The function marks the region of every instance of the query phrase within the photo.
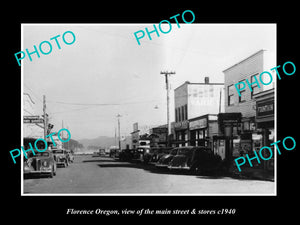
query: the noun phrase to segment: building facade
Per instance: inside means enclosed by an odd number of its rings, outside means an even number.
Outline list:
[[[192,83],[187,81],[183,84],[175,89],[174,93],[175,101],[175,121],[172,125],[172,129],[174,133],[172,142],[174,146],[186,146],[192,144],[200,144],[199,139],[204,139],[205,135],[203,130],[199,131],[196,124],[199,123],[204,123],[206,117],[200,119],[199,117],[210,114],[217,114],[224,111],[224,83],[209,83],[209,78],[205,76],[205,83]],[[190,123],[192,123],[192,132],[190,132]],[[210,124],[206,121],[206,127]]]
[[[207,114],[202,116],[194,118],[189,120],[189,144],[192,146],[204,146],[212,148],[212,146],[213,136],[218,134],[218,124],[217,115],[211,114]]]
[[[134,123],[133,126],[133,132],[131,132],[131,139],[132,143],[131,144],[133,149],[136,149],[139,145],[139,134],[138,123]]]
[[[155,127],[154,127],[150,129],[150,136],[149,134],[150,140],[150,147],[165,147],[167,146],[167,142],[168,130],[167,125],[163,125]]]
[[[274,153],[274,146],[269,145],[275,141],[275,119],[274,121],[275,115],[275,94],[274,89],[271,89],[258,93],[254,96],[256,101],[256,123],[257,131],[261,136],[261,138],[257,140],[254,139],[254,149],[258,153],[261,147],[266,146],[270,146]],[[269,159],[271,160],[265,161],[262,164],[265,170],[274,170],[274,158]],[[270,157],[263,151],[263,156],[266,158]]]
[[[223,71],[225,78],[225,114],[241,113],[241,118],[240,122],[228,127],[233,133],[230,143],[230,156],[235,157],[249,155],[249,157],[255,156],[253,150],[257,151],[271,140],[274,139],[274,90],[275,88],[277,75],[275,74],[275,70],[271,71],[271,68],[276,67],[276,55],[266,50],[260,50]],[[269,76],[262,76],[260,81],[260,74],[265,71],[268,71],[272,76],[272,82],[267,85],[262,85],[261,80],[265,83],[269,83],[271,81]],[[259,164],[254,162],[253,160],[254,168],[267,168],[266,163]],[[236,83],[238,88],[243,89],[239,86],[244,82],[246,84],[244,89],[240,91],[240,96],[235,86]]]
[[[242,131],[247,131],[245,130],[251,131],[255,130],[256,102],[254,96],[258,93],[266,90],[273,89],[275,85],[276,76],[275,71],[271,72],[270,69],[276,66],[276,55],[270,53],[265,50],[260,50],[232,66],[223,71],[225,78],[225,112],[242,112]],[[261,84],[258,86],[255,82],[255,76],[259,80],[258,75],[264,71],[268,71],[272,74],[273,78],[273,82],[269,85],[265,86]],[[251,84],[252,91],[246,86],[245,90],[240,91],[240,97],[235,87],[236,83],[243,82],[247,83],[247,79]],[[262,79],[268,79],[268,76],[262,76]]]

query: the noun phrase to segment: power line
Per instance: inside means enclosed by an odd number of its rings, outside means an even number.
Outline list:
[[[42,103],[43,102],[41,98],[30,88],[26,85],[24,83],[24,87],[25,87],[30,91],[32,91],[30,92],[34,95],[32,96],[36,96],[34,97]]]
[[[124,105],[139,104],[152,102],[156,102],[159,100],[150,100],[148,101],[139,101],[135,102],[119,103],[72,103],[68,102],[54,101],[48,101],[48,103],[64,104],[67,105],[73,105],[90,106],[115,106]]]

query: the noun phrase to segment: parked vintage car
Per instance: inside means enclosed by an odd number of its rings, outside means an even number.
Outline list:
[[[133,159],[134,153],[134,149],[122,149],[119,155],[119,159],[122,161],[131,161]]]
[[[99,150],[99,155],[101,156],[105,156],[106,152],[105,154],[105,149],[101,148]]]
[[[149,158],[148,163],[151,164],[156,164],[163,155],[168,154],[169,154],[169,152],[174,148],[170,147],[154,147],[150,149]]]
[[[68,156],[67,155],[67,151],[64,149],[53,149],[52,151],[54,155],[54,159],[55,159],[57,165],[63,165],[61,166],[67,167],[69,164]]]
[[[120,151],[118,147],[116,146],[111,146],[109,149],[109,156],[113,158],[118,158],[119,157]]]
[[[162,156],[161,157],[157,162],[155,165],[157,167],[166,167],[164,168],[168,167],[169,164],[175,155],[177,155],[178,149],[180,148],[176,148],[172,149],[168,154],[165,154]]]
[[[169,169],[173,169],[188,170],[194,173],[201,173],[215,170],[218,168],[219,164],[221,161],[218,156],[214,155],[211,149],[203,146],[193,147],[195,146],[186,146],[184,147],[180,147],[178,150],[177,154],[173,158],[168,167]]]
[[[92,157],[99,157],[100,156],[99,153],[100,152],[94,151],[92,155]]]
[[[150,147],[146,146],[141,146],[137,148],[136,148],[134,152],[133,159],[134,160],[140,162],[146,163],[145,158],[144,160],[144,156],[150,152]]]
[[[49,150],[47,150],[43,152],[36,152],[34,156],[32,152],[30,152],[27,156],[28,158],[24,160],[24,176],[32,175],[33,174],[37,174],[41,175],[45,174],[49,176],[51,179],[55,174],[56,176],[56,162],[54,159],[53,153]]]

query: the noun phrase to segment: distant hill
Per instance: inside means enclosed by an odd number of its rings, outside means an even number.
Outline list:
[[[116,143],[115,138],[116,137],[99,136],[99,137],[92,139],[83,139],[77,140],[85,147],[83,148],[89,149],[108,148],[111,146],[118,146],[118,140]],[[131,147],[131,136],[126,136],[124,141],[121,141],[122,148],[126,148],[126,144],[129,144]]]
[[[63,147],[67,149],[73,150],[76,149],[82,149],[84,146],[79,142],[73,139],[71,139],[68,141],[63,143]],[[66,139],[67,138],[63,139],[66,140]]]

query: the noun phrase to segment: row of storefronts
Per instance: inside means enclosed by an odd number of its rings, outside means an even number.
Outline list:
[[[261,147],[268,146],[275,141],[275,128],[274,124],[275,100],[275,78],[271,85],[258,87],[257,83],[252,82],[252,90],[246,89],[239,96],[236,90],[233,88],[236,83],[247,80],[253,82],[253,77],[270,68],[270,61],[275,65],[274,55],[270,54],[265,50],[260,50],[223,71],[225,78],[225,83],[209,83],[209,78],[206,77],[204,83],[194,83],[186,82],[174,90],[175,116],[175,121],[171,123],[171,135],[167,136],[167,125],[152,128],[150,131],[150,145],[155,147],[168,145],[173,147],[184,146],[206,146],[212,149],[214,153],[218,155],[224,160],[232,162],[234,158],[247,155],[254,156],[254,151],[259,151]],[[253,168],[274,171],[274,160],[269,160],[258,164],[253,161]]]

